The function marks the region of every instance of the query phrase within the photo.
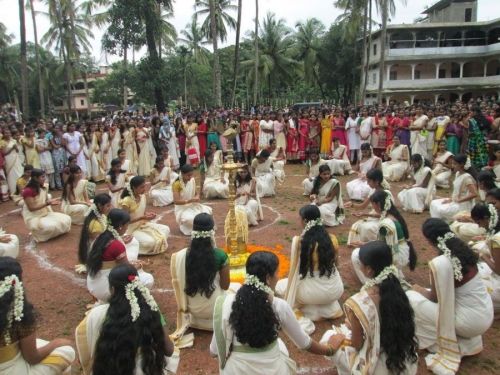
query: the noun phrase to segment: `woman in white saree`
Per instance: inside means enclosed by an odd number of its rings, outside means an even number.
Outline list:
[[[153,287],[154,279],[152,275],[143,271],[141,263],[128,259],[127,254],[126,243],[131,241],[133,237],[125,235],[130,221],[130,216],[126,211],[114,208],[108,213],[108,224],[105,229],[95,240],[87,257],[86,265],[88,270],[87,281],[87,287],[89,292],[100,302],[107,301],[111,295],[111,291],[109,285],[109,274],[112,268],[121,263],[131,263],[139,269],[138,273],[141,283],[150,289]]]
[[[344,304],[346,322],[339,327],[334,326],[324,334],[321,342],[345,336],[340,348],[330,359],[336,367],[339,375],[390,375],[394,374],[407,375],[413,375],[417,373],[418,345],[415,333],[415,324],[411,307],[408,299],[397,276],[398,272],[393,263],[391,250],[383,241],[373,241],[361,247],[360,256],[364,277],[367,281],[359,292],[348,299]]]
[[[319,207],[321,214],[321,218],[325,226],[336,226],[342,224],[345,218],[344,213],[344,209],[342,197],[341,185],[339,181],[332,176],[328,165],[322,165],[319,169],[319,175],[316,177],[310,197],[311,203]]]
[[[111,161],[111,168],[107,174],[105,179],[108,189],[108,193],[111,197],[113,207],[118,208],[121,195],[127,183],[128,183],[129,177],[126,172],[120,159],[116,158]]]
[[[291,264],[288,278],[279,280],[276,286],[276,295],[285,299],[292,308],[300,312],[296,315],[301,316],[298,321],[307,334],[312,334],[315,329],[314,321],[325,319],[336,319],[343,315],[342,310],[338,302],[344,291],[343,283],[336,265],[339,245],[335,236],[328,233],[323,225],[319,208],[311,204],[301,208],[299,212],[304,229],[301,236],[294,236],[291,248]]]
[[[245,165],[239,170],[235,180],[236,192],[236,208],[245,211],[248,224],[252,226],[258,225],[258,221],[263,220],[263,213],[261,203],[256,191],[256,180],[251,175],[248,165]]]
[[[374,155],[373,155],[371,147],[369,143],[363,143],[361,146],[361,150],[362,158],[359,164],[358,173],[358,178],[347,182],[346,187],[347,192],[350,199],[362,201],[366,199],[370,195],[371,189],[366,180],[366,174],[369,170],[374,169],[381,169],[382,164],[381,159]]]
[[[82,225],[92,203],[88,197],[86,186],[88,181],[83,178],[83,173],[81,169],[77,164],[69,169],[70,174],[67,180],[64,184],[63,190],[61,207],[63,212],[71,217],[72,224],[77,225]]]
[[[229,257],[222,249],[215,247],[215,235],[213,218],[209,214],[201,213],[194,218],[193,229],[191,236],[191,242],[189,246],[173,254],[170,263],[173,287],[177,304],[177,328],[172,336],[177,346],[182,347],[192,346],[194,334],[185,334],[189,327],[211,331],[213,327],[213,316],[216,299],[227,291],[230,285],[229,268]]]
[[[436,180],[436,186],[442,188],[449,188],[450,184],[450,180],[452,172],[452,164],[453,154],[446,149],[446,140],[442,140],[438,142],[438,150],[434,156],[433,167],[433,172],[435,176]]]
[[[458,154],[453,157],[453,168],[456,173],[453,187],[451,199],[449,198],[434,199],[430,205],[430,215],[434,218],[439,218],[449,222],[451,222],[456,214],[463,211],[470,211],[472,208],[478,195],[474,177],[469,173],[470,165],[470,161],[466,155]]]
[[[4,157],[5,161],[5,167],[4,165],[6,179],[9,189],[9,193],[12,195],[16,193],[16,185],[17,179],[23,175],[23,168],[22,161],[20,155],[21,151],[21,147],[14,138],[11,137],[11,133],[10,129],[6,128],[3,131],[3,136],[0,142],[0,149]]]
[[[256,177],[257,183],[257,194],[261,197],[274,196],[275,194],[276,177],[273,171],[273,162],[271,158],[268,150],[264,149],[259,152],[253,160],[251,164],[252,171],[252,175]]]
[[[135,142],[133,146],[137,143],[139,149],[138,152],[138,175],[143,176],[148,176],[150,173],[152,162],[151,164],[150,157],[150,145],[149,141],[150,135],[149,129],[145,128],[143,120],[139,120],[137,129],[135,131]]]
[[[212,214],[212,208],[206,205],[201,204],[199,196],[196,191],[196,183],[193,175],[194,169],[190,164],[186,164],[181,167],[181,172],[179,176],[172,186],[174,200],[176,221],[179,226],[181,232],[185,235],[190,235],[193,227],[193,221],[196,215],[203,213]]]
[[[326,344],[320,344],[308,336],[300,326],[291,307],[284,300],[273,295],[273,290],[277,282],[278,258],[274,253],[259,251],[251,254],[246,263],[247,278],[244,285],[234,294],[224,294],[217,299],[214,311],[214,332],[210,346],[210,352],[219,358],[220,374],[225,375],[243,374],[248,375],[274,374],[287,375],[295,374],[297,370],[296,363],[289,357],[287,348],[278,335],[280,328],[298,348],[319,355],[333,355],[345,338],[341,335],[333,338]]]
[[[3,324],[0,328],[1,335],[0,340],[0,374],[5,375],[59,375],[71,370],[71,365],[75,358],[75,353],[69,340],[59,338],[49,342],[37,338],[37,325],[36,316],[33,306],[28,302],[22,281],[22,270],[20,264],[14,259],[10,257],[0,257],[0,306],[2,306],[0,320]]]
[[[432,171],[427,164],[428,162],[419,154],[414,154],[411,158],[412,172],[415,183],[414,185],[407,185],[403,186],[403,190],[398,194],[398,199],[400,202],[404,211],[415,213],[422,213],[429,205],[435,194],[435,179]]]
[[[171,204],[174,202],[172,188],[173,181],[177,179],[178,175],[172,171],[171,167],[166,165],[162,155],[156,158],[156,162],[149,177],[149,181],[151,184],[149,195],[152,201],[154,207],[163,207]]]
[[[352,170],[351,164],[348,155],[348,151],[347,146],[340,144],[340,140],[338,138],[334,138],[331,147],[331,158],[326,161],[334,175],[342,175],[355,173]]]
[[[160,224],[151,221],[156,218],[156,214],[151,212],[146,212],[146,197],[145,193],[146,183],[144,176],[136,176],[131,179],[129,183],[122,193],[120,203],[120,207],[129,213],[131,217],[131,221],[129,226],[128,233],[135,237],[138,241],[140,245],[139,255],[154,255],[162,253],[166,251],[168,247],[167,239],[170,233],[170,228],[166,225]]]
[[[276,138],[269,141],[269,147],[268,151],[270,152],[270,158],[273,164],[273,171],[277,181],[281,185],[284,181],[286,176],[285,171],[286,157],[286,153],[283,147],[278,147]],[[284,133],[279,133],[282,134]]]
[[[88,312],[86,316],[76,329],[75,338],[79,359],[84,375],[99,374],[132,374],[136,375],[151,374],[171,374],[170,369],[175,373],[178,362],[169,359],[174,352],[174,346],[169,338],[166,323],[153,297],[140,281],[140,277],[134,267],[129,264],[121,264],[112,269],[109,275],[109,282],[111,290],[111,296],[108,303],[99,305]]]
[[[400,143],[400,140],[398,136],[393,136],[393,142],[388,148],[386,152],[390,159],[390,161],[382,162],[382,169],[384,176],[388,181],[395,182],[403,180],[405,178],[409,168],[409,153],[408,146]]]
[[[0,256],[8,256],[13,258],[17,258],[19,251],[19,238],[14,234],[7,234],[0,226]]]
[[[210,146],[210,150],[206,150],[203,161],[200,167],[200,171],[202,182],[202,190],[203,196],[207,199],[220,198],[227,199],[229,192],[229,183],[225,172],[221,169],[223,162],[222,150],[211,149],[216,146],[213,142]]]
[[[303,195],[309,196],[313,188],[314,180],[319,174],[319,167],[328,162],[320,157],[318,149],[311,149],[309,152],[309,159],[305,162],[306,170],[306,174],[308,177],[303,180],[302,184],[304,191]]]
[[[415,250],[409,238],[409,234],[408,227],[404,219],[395,206],[390,194],[383,190],[378,190],[370,198],[373,208],[380,216],[378,227],[378,239],[384,241],[391,248],[393,263],[398,270],[398,277],[404,278],[402,270],[407,264],[412,271],[416,268],[417,258]],[[366,278],[362,270],[362,265],[359,258],[359,247],[352,252],[351,259],[356,274],[362,283],[366,282]],[[361,241],[357,242],[353,241],[350,246],[361,246],[365,244]]]
[[[58,199],[49,199],[47,191],[44,187],[45,181],[45,175],[42,170],[34,169],[33,168],[30,181],[22,193],[25,203],[22,210],[23,219],[34,240],[38,242],[45,242],[52,238],[59,236],[70,231],[71,227],[71,217],[65,214],[52,211],[52,206],[61,204]]]
[[[139,159],[137,150],[136,139],[135,140],[136,135],[136,131],[135,126],[133,121],[130,121],[127,130],[124,131],[123,136],[123,147],[125,151],[126,155],[125,159],[129,160],[130,164],[128,170],[131,174],[137,174],[138,168],[138,159]]]
[[[90,165],[91,169],[89,173],[90,178],[95,182],[103,181],[105,172],[104,165],[102,159],[102,155],[100,143],[100,133],[96,130],[97,126],[93,122],[90,126],[90,136],[88,147]]]
[[[426,349],[432,353],[425,357],[427,368],[435,374],[455,374],[459,369],[461,357],[474,355],[480,353],[483,349],[481,336],[491,326],[494,316],[492,301],[481,279],[477,265],[477,257],[467,245],[453,234],[446,222],[440,219],[430,218],[425,221],[422,228],[422,232],[431,245],[438,250],[439,255],[429,262],[430,274],[430,290],[414,284],[413,290],[406,292],[415,313],[416,332],[419,342],[419,349]]]

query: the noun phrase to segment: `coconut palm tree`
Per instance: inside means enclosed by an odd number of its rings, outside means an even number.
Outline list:
[[[188,50],[192,56],[195,62],[202,65],[209,65],[209,55],[210,53],[208,49],[204,47],[204,46],[209,44],[208,40],[204,37],[200,27],[199,28],[198,23],[197,15],[195,12],[192,17],[191,23],[187,24],[185,29],[180,31],[180,33],[183,37],[176,39],[181,43],[185,44]]]
[[[211,20],[210,6],[211,0],[195,0],[195,12],[199,17],[204,18],[201,27],[202,31],[207,38],[211,41],[212,35],[211,29],[213,21],[216,26],[216,33],[217,37],[221,42],[225,42],[227,39],[228,29],[235,29],[237,25],[236,20],[228,12],[237,11],[238,7],[232,4],[233,0],[214,0],[215,21]]]
[[[0,22],[0,49],[3,49],[10,45],[15,35],[7,33],[7,30],[4,24]]]
[[[36,18],[36,12],[34,8],[34,0],[28,0],[26,3],[26,9],[31,11],[31,15],[32,19],[34,33],[35,51],[36,66],[38,78],[38,86],[40,105],[40,115],[42,118],[45,117],[45,104],[44,87],[42,78],[41,73],[40,56],[38,37]]]
[[[160,31],[158,34],[158,38],[159,58],[162,59],[162,48],[164,47],[167,51],[171,51],[175,48],[177,37],[177,32],[175,27],[169,20],[173,18],[173,9],[162,9],[158,3],[158,8],[160,23]]]
[[[302,22],[297,22],[296,27],[297,31],[295,35],[297,52],[297,59],[302,62],[305,82],[311,85],[317,84],[324,98],[323,89],[318,77],[318,61],[317,57],[321,44],[321,38],[325,32],[325,27],[317,18],[312,18]]]
[[[233,81],[232,97],[231,102],[231,107],[233,107],[235,102],[236,91],[237,79],[239,69],[240,39],[241,22],[242,10],[242,0],[238,0],[238,12],[236,30],[235,56],[234,60]]]
[[[259,0],[255,0],[255,7],[256,11],[255,16],[254,43],[255,55],[254,60],[255,58],[254,65],[254,85],[253,102],[255,106],[257,103],[258,90],[259,78],[259,67],[260,63],[258,38],[259,36]]]
[[[28,73],[27,58],[26,26],[25,20],[24,5],[24,0],[18,0],[19,9],[20,31],[20,50],[21,72],[21,84],[22,106],[21,110],[25,117],[29,117],[28,83],[27,82]]]

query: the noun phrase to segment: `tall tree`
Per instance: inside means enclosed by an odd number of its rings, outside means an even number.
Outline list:
[[[211,31],[211,37],[213,46],[214,60],[213,72],[214,86],[214,96],[217,106],[222,106],[221,78],[221,74],[219,62],[218,40],[217,31],[217,19],[215,3],[216,0],[209,0],[210,4],[210,17],[211,23],[210,27]]]
[[[255,0],[255,9],[256,7],[255,16],[254,42],[255,55],[254,68],[254,82],[253,101],[253,105],[257,105],[258,94],[259,74],[260,57],[259,54],[259,42],[258,44],[259,38],[259,0]]]
[[[231,103],[231,107],[234,107],[236,94],[237,79],[239,71],[239,67],[240,61],[239,62],[240,46],[240,33],[241,27],[242,5],[242,0],[238,0],[238,12],[236,30],[236,37],[234,61],[233,79],[233,83]]]
[[[192,17],[191,23],[187,24],[185,29],[180,31],[180,32],[183,37],[178,38],[178,41],[186,45],[188,50],[192,56],[195,62],[202,65],[208,65],[210,52],[204,46],[209,43],[204,36],[201,29],[198,25],[197,14],[195,13]]]
[[[24,0],[18,0],[19,9],[20,31],[20,50],[21,72],[21,86],[22,102],[22,106],[21,110],[25,118],[29,117],[28,85],[27,80],[28,76],[27,55],[26,28],[25,16],[24,7]]]
[[[37,26],[36,17],[36,13],[34,8],[34,4],[33,0],[28,0],[27,4],[27,8],[31,11],[31,15],[32,19],[34,35],[35,49],[35,55],[37,71],[38,79],[38,86],[40,105],[40,115],[43,119],[45,116],[45,103],[44,88],[41,70],[40,59],[40,53],[39,48]]]
[[[215,19],[213,22],[210,11],[211,7],[211,0],[195,0],[195,13],[200,17],[204,17],[201,27],[202,31],[209,40],[212,36],[212,22],[215,24],[216,32],[218,39],[224,43],[227,39],[228,29],[236,29],[236,20],[231,16],[230,12],[233,12],[237,10],[237,6],[233,5],[233,0],[214,0],[213,3],[215,14]]]

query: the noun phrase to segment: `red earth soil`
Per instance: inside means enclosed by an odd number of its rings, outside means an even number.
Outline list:
[[[85,286],[85,277],[75,274],[73,268],[76,263],[80,227],[74,225],[70,233],[50,241],[32,246],[19,210],[9,201],[0,205],[0,225],[9,233],[14,233],[19,236],[21,245],[20,261],[24,271],[23,276],[28,298],[35,306],[39,314],[38,336],[45,339],[60,337],[74,339],[74,329],[84,316],[87,304],[91,303],[92,299]],[[276,197],[263,199],[265,220],[257,227],[250,229],[250,244],[270,246],[282,245],[288,255],[292,237],[301,233],[298,209],[308,201],[302,194],[301,182],[304,177],[304,167],[299,165],[286,165],[287,177],[285,183],[278,187]],[[145,270],[152,273],[155,278],[154,296],[168,321],[171,332],[175,330],[175,316],[176,304],[170,279],[170,258],[172,253],[186,247],[189,239],[182,235],[176,224],[172,206],[160,209],[149,206],[148,210],[155,212],[160,216],[159,222],[170,226],[171,234],[167,253],[149,258],[142,257]],[[178,374],[218,374],[218,361],[209,355],[210,332],[195,331],[195,347],[182,350]],[[500,374],[500,358],[493,353],[498,353],[500,324],[497,319],[484,336],[484,351],[477,356],[463,359],[460,374]],[[418,268],[414,272],[404,272],[409,282],[428,286],[428,261],[437,254],[423,237],[420,230],[422,222],[429,216],[427,212],[420,215],[403,213],[410,230],[410,234],[419,256]],[[358,291],[361,286],[354,273],[350,261],[350,250],[345,244],[350,226],[359,218],[352,216],[353,210],[347,210],[345,224],[328,230],[340,239],[339,269],[345,286],[344,300]],[[331,363],[322,357],[298,350],[289,339],[281,335],[298,367],[300,374],[337,374]],[[224,221],[228,205],[224,200],[208,201],[213,208],[218,231],[217,241],[221,246]],[[341,324],[340,320],[319,322],[313,337],[318,341],[331,324]],[[426,353],[421,351],[418,374],[428,374],[423,359]],[[399,191],[403,183],[392,183],[393,193]],[[449,197],[449,191],[439,190],[437,195]],[[80,375],[80,368],[77,362],[72,373]],[[353,177],[340,177],[343,185]],[[104,191],[104,186],[100,185],[97,190]]]

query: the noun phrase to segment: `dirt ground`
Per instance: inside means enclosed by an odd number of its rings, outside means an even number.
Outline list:
[[[73,268],[76,263],[80,227],[74,225],[70,233],[48,242],[32,246],[20,212],[12,203],[0,204],[0,225],[9,233],[18,234],[21,244],[21,253],[19,258],[24,270],[24,280],[28,297],[39,313],[39,327],[38,336],[45,339],[60,337],[74,339],[74,329],[84,316],[87,304],[91,303],[92,299],[85,286],[85,278],[74,273]],[[271,246],[283,245],[288,255],[292,237],[301,231],[297,209],[308,202],[302,194],[301,183],[305,169],[300,165],[286,165],[287,178],[283,186],[278,187],[276,198],[263,198],[265,220],[257,227],[250,230],[250,244]],[[188,243],[188,238],[182,235],[175,221],[173,206],[158,209],[150,206],[149,210],[157,213],[160,223],[169,225],[171,232],[167,254],[141,259],[146,261],[145,270],[152,273],[156,279],[153,293],[169,323],[170,332],[175,331],[175,316],[176,304],[171,284],[170,271],[170,259],[172,253],[185,247]],[[460,374],[500,374],[500,359],[497,351],[500,345],[500,321],[496,320],[493,325],[484,336],[484,350],[480,355],[463,359]],[[182,350],[178,374],[218,374],[218,361],[209,356],[210,332],[195,331],[195,347]],[[415,272],[405,272],[410,282],[428,286],[428,261],[436,255],[435,250],[428,245],[420,231],[421,224],[429,215],[425,213],[420,215],[404,214],[410,229],[410,234],[419,256],[418,266]],[[339,261],[339,268],[345,287],[344,299],[357,292],[361,286],[354,273],[350,261],[350,250],[345,244],[350,226],[358,219],[352,215],[353,210],[347,210],[345,224],[328,230],[339,237],[341,245]],[[286,337],[282,337],[285,341],[292,357],[297,363],[299,374],[337,374],[332,364],[322,357],[298,350]],[[208,201],[213,208],[218,231],[217,243],[222,244],[223,223],[228,206],[226,200]],[[332,324],[340,324],[339,320],[319,322],[313,337],[318,340]],[[421,352],[418,374],[428,374],[423,359],[425,353]],[[393,192],[399,191],[401,184],[392,183]],[[344,188],[350,177],[340,177]],[[437,195],[446,196],[450,192],[439,190]],[[75,363],[74,374],[80,374],[79,366]],[[104,191],[103,185],[97,189]]]

